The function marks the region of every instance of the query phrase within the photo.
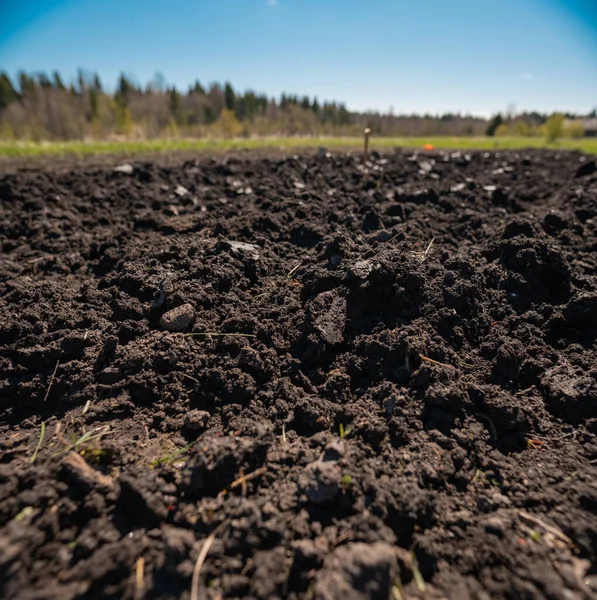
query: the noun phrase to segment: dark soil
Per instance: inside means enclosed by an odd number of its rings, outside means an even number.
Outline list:
[[[597,175],[591,158],[570,152],[375,154],[364,170],[357,154],[317,155],[142,162],[116,172],[110,165],[47,165],[0,176],[0,596],[13,599],[126,598],[189,598],[194,586],[197,598],[446,599],[539,598],[582,600],[597,596]]]

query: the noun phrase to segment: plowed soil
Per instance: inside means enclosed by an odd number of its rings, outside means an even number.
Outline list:
[[[137,162],[117,169],[108,164],[48,164],[4,174],[0,180],[0,597],[13,599],[150,598],[477,599],[589,599],[597,596],[597,176],[594,160],[576,153],[541,152],[374,154],[364,167],[359,155],[320,152],[311,155]]]

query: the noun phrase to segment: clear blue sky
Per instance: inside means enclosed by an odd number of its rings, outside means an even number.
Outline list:
[[[202,83],[230,80],[236,89],[253,88],[276,97],[283,91],[345,101],[349,108],[402,112],[470,112],[486,116],[514,104],[519,112],[526,109],[586,112],[597,106],[597,0],[0,0],[0,67],[13,75],[21,68],[31,72],[59,70],[67,81],[74,77],[79,67],[98,72],[104,84],[113,87],[120,71],[132,74],[143,85],[161,71],[169,84],[184,88],[198,77]]]

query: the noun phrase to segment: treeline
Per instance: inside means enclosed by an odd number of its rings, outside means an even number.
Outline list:
[[[489,121],[485,132],[487,136],[494,136],[545,137],[548,141],[552,142],[561,137],[580,138],[585,135],[584,118],[594,119],[597,115],[597,108],[584,117],[570,113],[554,113],[550,115],[543,115],[537,112],[525,113],[514,116],[503,116],[500,112]]]
[[[403,115],[350,112],[343,103],[283,93],[279,100],[250,90],[239,92],[229,83],[204,86],[198,80],[185,91],[167,85],[160,74],[143,87],[131,77],[121,74],[113,90],[107,90],[97,74],[80,71],[75,81],[65,83],[59,72],[30,74],[21,71],[14,80],[6,73],[0,71],[0,139],[48,140],[131,138],[143,139],[168,136],[211,137],[322,135],[360,135],[364,127],[370,127],[374,135],[389,136],[485,135],[489,121],[477,117],[455,114],[437,115]]]
[[[198,80],[185,91],[166,85],[161,75],[142,87],[131,77],[121,74],[113,91],[106,89],[97,75],[80,71],[75,81],[67,83],[56,70],[52,75],[20,72],[14,81],[5,73],[0,73],[0,139],[59,140],[94,138],[151,138],[167,136],[222,137],[292,135],[360,135],[364,127],[370,127],[375,135],[483,135],[487,125],[485,120],[473,117],[449,114],[442,117],[350,112],[344,104],[333,101],[320,101],[316,98],[286,94],[277,99],[251,91],[238,92],[230,83],[204,86]]]

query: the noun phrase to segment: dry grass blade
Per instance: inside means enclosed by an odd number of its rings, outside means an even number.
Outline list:
[[[46,426],[45,421],[41,423],[41,430],[39,439],[37,445],[33,454],[30,459],[30,463],[32,464],[34,463],[36,459],[44,439]]]
[[[301,267],[301,263],[300,263],[294,267],[287,273],[287,277],[289,278]]]
[[[59,365],[59,361],[58,360],[50,378],[49,384],[46,393],[44,397],[44,403],[48,399],[51,388]]]
[[[424,593],[426,589],[426,585],[423,577],[420,571],[417,559],[415,553],[411,551],[412,570],[416,585],[419,592]]]
[[[196,333],[190,333],[185,335],[190,336],[201,336],[222,337],[242,337],[253,338],[258,337],[254,334],[236,333],[207,332],[200,332]]]
[[[434,238],[432,238],[423,254],[423,261],[427,257],[434,243]]]
[[[140,556],[137,561],[136,566],[136,594],[138,598],[143,594],[144,586],[144,568],[145,562],[144,557]]]
[[[421,354],[419,354],[419,356],[423,361],[428,362],[435,365],[442,366],[450,366],[445,363],[442,363],[426,356]]]
[[[54,435],[65,445],[65,448],[54,453],[52,456],[56,456],[67,453],[72,450],[77,450],[82,446],[93,441],[100,441],[105,435],[109,433],[110,429],[109,425],[99,427],[95,428],[84,433],[77,439],[73,437],[73,440],[69,442],[60,434],[60,430],[57,428]]]
[[[392,593],[394,600],[404,600],[404,596],[402,592],[402,588],[401,584],[397,584],[392,586]]]
[[[267,467],[263,467],[259,468],[247,475],[243,475],[236,480],[230,485],[230,489],[234,489],[234,488],[245,484],[253,479],[262,475],[267,471]]]
[[[190,600],[199,600],[199,579],[202,568],[211,547],[216,537],[218,530],[222,528],[225,525],[226,521],[224,521],[207,537],[203,545],[199,554],[193,571],[191,589]]]

